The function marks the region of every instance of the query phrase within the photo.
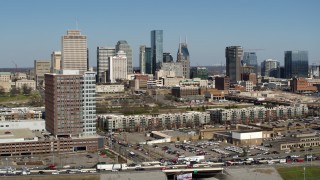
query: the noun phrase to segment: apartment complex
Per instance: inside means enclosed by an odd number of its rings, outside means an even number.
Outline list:
[[[210,114],[206,112],[200,112],[190,111],[192,112],[180,113],[157,114],[149,115],[136,115],[132,116],[116,115],[109,114],[105,115],[98,115],[98,123],[100,127],[106,130],[119,131],[130,131],[153,130],[158,130],[175,128],[186,127],[197,127],[210,123]]]
[[[46,129],[52,134],[57,137],[62,136],[82,136],[95,135],[96,133],[95,123],[96,119],[96,102],[95,95],[96,91],[95,80],[95,72],[86,72],[81,76],[77,70],[64,70],[62,74],[46,74],[45,104],[46,120]]]
[[[262,122],[269,121],[284,120],[303,117],[307,115],[308,111],[307,105],[303,104],[297,104],[290,106],[277,106],[272,108],[258,107],[253,107],[237,109],[223,109],[219,108],[206,110],[210,113],[210,118],[213,122],[223,124],[245,124]]]

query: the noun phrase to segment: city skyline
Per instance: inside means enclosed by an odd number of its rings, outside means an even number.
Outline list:
[[[96,47],[101,46],[112,46],[120,40],[126,40],[133,50],[133,67],[139,66],[139,49],[140,45],[150,46],[150,31],[156,29],[163,30],[163,51],[175,54],[176,48],[179,43],[179,38],[187,36],[191,62],[191,66],[225,65],[224,51],[226,46],[242,46],[245,52],[255,49],[264,49],[256,51],[259,65],[264,59],[278,59],[282,67],[284,63],[284,52],[294,50],[305,50],[309,52],[309,65],[320,61],[320,53],[316,50],[320,45],[320,37],[316,34],[320,31],[320,26],[316,23],[320,13],[317,9],[320,2],[311,0],[306,2],[278,1],[259,2],[243,0],[232,2],[206,1],[197,2],[189,1],[173,1],[165,1],[148,3],[144,1],[133,2],[129,1],[117,2],[109,2],[97,1],[94,5],[87,1],[73,1],[63,2],[63,6],[59,6],[59,12],[53,7],[63,1],[51,2],[35,1],[31,3],[20,1],[1,2],[0,11],[0,20],[4,26],[0,29],[1,68],[14,68],[13,60],[20,67],[32,67],[33,59],[49,59],[52,51],[61,51],[60,37],[69,29],[79,29],[88,39],[88,45],[90,57],[90,66],[96,66]],[[118,10],[120,6],[125,13],[117,17]],[[102,9],[108,6],[109,7],[107,12]],[[108,23],[100,23],[108,18]],[[165,12],[163,8],[152,8],[165,6]],[[180,16],[184,12],[184,19]]]

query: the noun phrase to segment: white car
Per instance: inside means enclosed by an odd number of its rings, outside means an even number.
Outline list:
[[[58,171],[54,171],[53,170],[52,174],[56,175],[60,173]]]

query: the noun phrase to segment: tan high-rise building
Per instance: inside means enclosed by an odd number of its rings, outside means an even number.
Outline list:
[[[87,46],[87,38],[85,35],[81,35],[81,34],[80,30],[68,30],[66,35],[62,36],[62,60],[61,69],[74,70],[78,70],[82,73],[88,70],[88,58],[87,53],[88,55]]]
[[[60,71],[61,65],[61,51],[54,51],[53,53],[52,51],[51,58],[51,73],[58,73]]]
[[[42,60],[34,60],[34,71],[35,79],[37,86],[40,85],[44,85],[44,74],[46,73],[50,73],[50,61]]]

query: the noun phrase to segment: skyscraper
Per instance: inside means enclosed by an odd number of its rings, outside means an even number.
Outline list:
[[[261,76],[271,77],[280,78],[280,62],[276,60],[271,59],[268,59],[264,60],[261,64]]]
[[[152,74],[155,75],[155,71],[159,69],[161,64],[163,60],[163,30],[154,30],[152,31],[151,32],[151,47],[152,69]]]
[[[230,84],[232,84],[236,83],[241,80],[241,57],[242,59],[243,50],[241,46],[228,46],[230,47],[226,47],[225,51],[226,63],[226,74],[230,79]]]
[[[74,137],[94,135],[96,134],[96,119],[95,80],[95,72],[85,72],[81,76],[77,70],[63,70],[61,74],[45,74],[45,99],[46,129],[56,137]]]
[[[151,52],[151,48],[149,47],[144,46],[146,45],[141,45],[140,48],[139,58],[139,62],[141,74],[152,74],[152,67]]]
[[[190,60],[189,53],[187,45],[187,42],[186,39],[184,43],[180,42],[179,43],[179,48],[177,54],[177,62],[182,63],[183,69],[183,76],[188,79],[189,77],[190,79]]]
[[[107,81],[107,72],[109,69],[109,57],[115,56],[116,55],[114,47],[97,47],[97,83],[106,83]]]
[[[192,67],[190,71],[191,73],[190,72],[191,77],[189,78],[201,78],[203,80],[207,80],[208,78],[208,69],[205,67],[193,67],[193,69]]]
[[[111,83],[114,83],[120,80],[124,80],[127,79],[127,74],[128,76],[127,69],[127,58],[125,52],[120,50],[120,51],[117,52],[117,55],[109,58],[109,69],[108,78]]]
[[[253,66],[254,68],[254,73],[258,74],[257,73],[258,71],[257,56],[255,52],[244,52],[243,61],[243,63],[249,66]]]
[[[87,38],[85,35],[81,35],[81,34],[80,30],[68,30],[66,35],[62,36],[62,60],[61,69],[75,70],[79,70],[81,74],[82,73],[88,70],[88,59],[87,42]]]
[[[120,52],[118,51],[122,51],[126,54],[127,60],[127,73],[129,74],[133,74],[132,59],[132,50],[130,46],[127,42],[128,41],[122,40],[121,40],[117,42],[116,47],[116,53]]]
[[[308,77],[308,52],[306,51],[285,51],[285,76],[286,78],[301,77]]]
[[[51,73],[58,73],[60,71],[61,63],[61,51],[53,51],[51,55]]]

